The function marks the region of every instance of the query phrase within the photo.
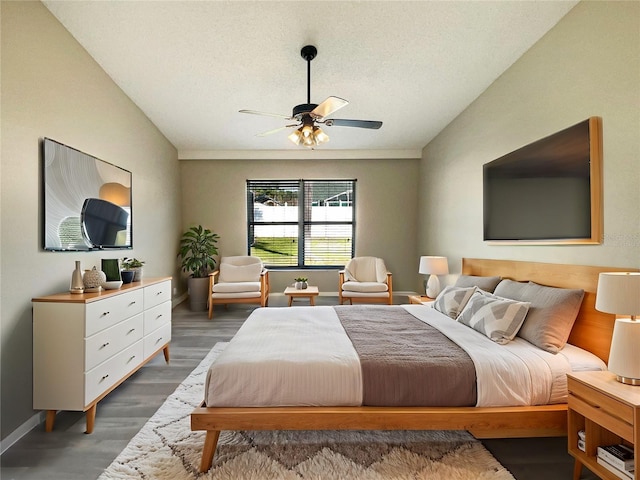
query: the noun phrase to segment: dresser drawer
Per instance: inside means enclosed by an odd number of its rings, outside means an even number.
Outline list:
[[[98,333],[86,339],[85,344],[85,371],[91,370],[92,368],[101,363],[142,338],[143,332],[144,314],[138,314]]]
[[[86,307],[86,316],[85,337],[88,337],[125,319],[140,313],[143,311],[143,291],[140,289],[117,295],[98,301],[88,303]]]
[[[171,340],[171,323],[167,323],[159,328],[153,332],[145,336],[143,341],[144,343],[144,354],[146,359]]]
[[[171,323],[171,302],[168,301],[144,311],[144,333],[145,335],[152,332],[167,323]]]
[[[143,341],[138,341],[108,360],[100,364],[93,369],[85,373],[85,400],[84,404],[88,405],[110,388],[116,384],[129,373],[137,368],[142,363],[144,350]]]
[[[147,309],[171,300],[171,281],[166,281],[160,283],[147,286],[144,289],[144,308]]]

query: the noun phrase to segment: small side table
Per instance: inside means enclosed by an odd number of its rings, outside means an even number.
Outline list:
[[[409,298],[409,303],[412,304],[421,304],[424,302],[428,302],[433,301],[436,299],[423,295],[411,295],[407,298]]]
[[[640,454],[639,442],[640,432],[640,387],[622,384],[616,380],[613,373],[606,371],[574,372],[567,374],[568,384],[568,451],[575,459],[573,479],[580,479],[583,464],[603,479],[617,478],[597,462],[597,446],[622,443],[633,446],[636,462]],[[584,451],[578,448],[578,433],[582,429],[585,433],[585,446]]]
[[[319,295],[319,290],[317,286],[309,286],[305,289],[297,289],[294,287],[287,287],[283,293],[289,297],[288,305],[291,306],[294,298],[308,298],[311,306],[315,306],[315,297]]]

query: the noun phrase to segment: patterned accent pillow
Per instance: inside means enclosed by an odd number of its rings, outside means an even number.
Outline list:
[[[524,321],[530,306],[530,302],[521,302],[503,298],[484,292],[476,291],[469,300],[456,320],[474,329],[499,344],[506,344],[514,338]]]
[[[456,319],[476,290],[476,287],[462,288],[451,286],[447,286],[436,298],[433,304],[433,308],[442,313],[454,319]]]

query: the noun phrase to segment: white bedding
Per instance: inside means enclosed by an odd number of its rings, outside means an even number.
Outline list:
[[[278,406],[293,405],[316,406],[328,405],[341,406],[356,406],[362,403],[362,377],[358,356],[333,308],[326,306],[317,307],[257,308],[249,317],[209,370],[206,382],[205,399],[207,406]],[[236,378],[251,375],[252,379],[243,386]]]
[[[205,387],[205,404],[210,406],[353,406],[362,404],[362,381],[359,359],[333,308],[329,306],[318,307],[260,308],[253,312],[209,370]],[[432,308],[422,305],[403,305],[408,312],[439,330],[466,351],[476,366],[478,399],[477,406],[536,405],[566,402],[566,373],[572,371],[572,361],[581,370],[600,370],[607,368],[599,358],[579,348],[569,345],[556,355],[544,351],[517,337],[506,345],[499,345],[474,330],[451,319]],[[251,375],[251,382],[238,382],[237,378]]]

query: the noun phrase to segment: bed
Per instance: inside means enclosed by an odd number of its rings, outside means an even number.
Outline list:
[[[509,404],[509,400],[503,402],[490,400],[485,407],[479,400],[475,407],[468,399],[460,401],[459,406],[413,406],[412,402],[395,406],[374,405],[360,406],[357,399],[350,403],[348,399],[352,392],[348,392],[335,402],[341,406],[331,406],[332,398],[323,398],[318,407],[306,400],[297,406],[276,406],[261,406],[260,402],[234,406],[232,402],[211,406],[211,401],[206,401],[191,413],[191,430],[205,430],[206,434],[200,467],[200,471],[205,472],[211,467],[220,431],[225,430],[333,430],[338,429],[365,430],[467,430],[477,438],[504,438],[566,435],[567,406],[563,399],[556,395],[544,404],[535,404],[537,401],[514,402],[515,406]],[[601,271],[623,271],[628,269],[501,260],[475,259],[462,260],[462,274],[468,276],[488,277],[497,276],[519,282],[529,281],[552,287],[584,290],[584,295],[567,343],[593,354],[603,362],[607,362],[614,317],[595,310],[595,297],[598,275]],[[430,309],[426,306],[413,305],[412,309]],[[565,376],[559,373],[560,387]],[[317,316],[323,315],[319,308]]]

